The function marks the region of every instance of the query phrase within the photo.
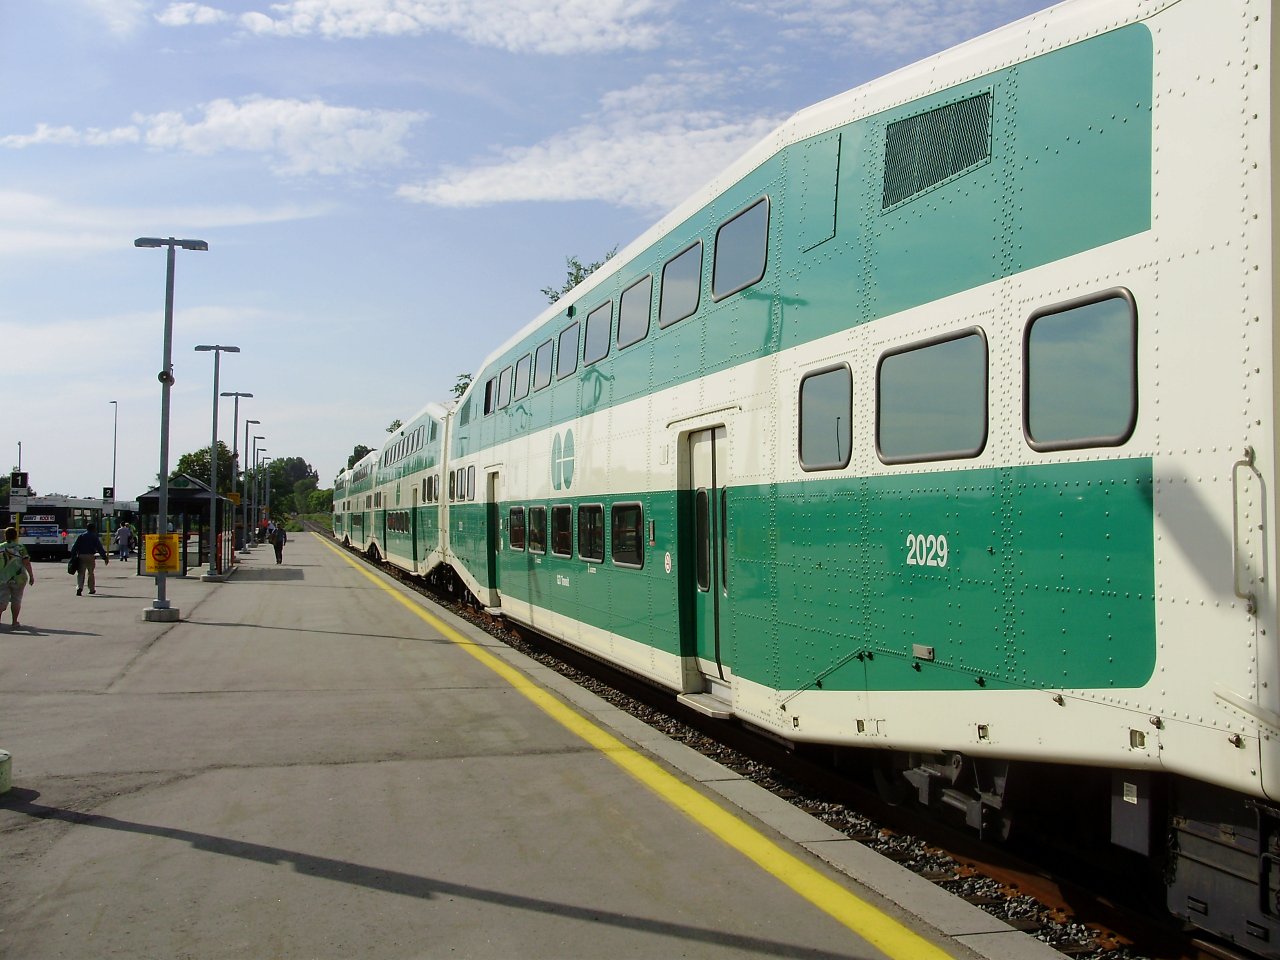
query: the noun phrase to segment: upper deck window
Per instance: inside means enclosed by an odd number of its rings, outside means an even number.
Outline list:
[[[515,364],[514,385],[512,398],[515,402],[523,399],[529,394],[530,388],[531,355],[527,354]]]
[[[536,391],[550,385],[552,378],[553,340],[548,340],[538,347],[534,356],[534,364],[533,387]]]
[[[608,301],[595,309],[587,316],[583,352],[584,364],[589,365],[603,359],[609,353],[612,318],[612,301]]]
[[[652,275],[648,275],[627,289],[621,297],[617,336],[617,344],[620,349],[632,345],[645,339],[649,331],[650,321],[652,282]]]
[[[763,197],[720,227],[717,232],[714,257],[712,283],[713,297],[718,300],[757,283],[764,275],[766,265],[769,216],[769,202],[767,197]]]
[[[573,374],[577,368],[577,354],[579,335],[579,323],[575,322],[563,330],[559,337],[557,377],[562,379]]]
[[[702,242],[699,240],[666,263],[662,272],[659,313],[659,328],[665,328],[697,312],[700,299],[702,268]]]
[[[799,395],[799,456],[802,469],[809,470],[842,469],[850,463],[852,436],[852,376],[848,366],[841,365],[806,375],[801,381]]]

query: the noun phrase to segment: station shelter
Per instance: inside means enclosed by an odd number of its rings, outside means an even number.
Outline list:
[[[185,576],[189,568],[205,568],[209,562],[210,534],[210,502],[213,496],[207,484],[186,474],[178,474],[168,482],[167,522],[163,530],[159,522],[159,487],[155,488],[138,497],[138,531],[141,549],[146,535],[167,532],[179,535],[180,553],[180,576]],[[218,511],[218,532],[215,545],[215,570],[221,574],[230,570],[234,554],[234,531],[237,520],[235,504],[229,498],[220,495],[216,499]],[[146,574],[144,550],[139,549],[138,574]]]

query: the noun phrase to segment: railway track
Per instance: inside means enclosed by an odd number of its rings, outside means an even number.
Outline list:
[[[1133,885],[1105,861],[1074,856],[1066,860],[1060,852],[1033,842],[1015,846],[992,844],[939,820],[916,806],[889,804],[873,786],[869,770],[849,762],[848,753],[810,750],[780,743],[736,722],[711,719],[678,703],[670,693],[556,641],[491,615],[387,564],[376,563],[380,569],[507,643],[658,729],[742,775],[845,834],[995,916],[1056,948],[1067,957],[1099,960],[1249,960],[1249,954],[1193,936],[1168,917],[1156,915],[1128,899]],[[324,528],[309,524],[307,528],[328,535]]]

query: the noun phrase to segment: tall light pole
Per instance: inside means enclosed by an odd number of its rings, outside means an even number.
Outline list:
[[[251,549],[252,539],[248,522],[248,510],[250,486],[250,468],[252,464],[252,459],[247,457],[250,453],[249,432],[250,424],[260,424],[260,420],[251,420],[246,418],[245,425],[245,450],[247,458],[246,468],[243,472],[244,478],[244,488],[241,503],[241,510],[243,534],[242,549]]]
[[[265,477],[265,496],[264,505],[269,521],[272,517],[270,496],[271,490],[271,478],[268,463],[275,458],[269,457],[263,457],[263,465]]]
[[[233,433],[232,482],[232,493],[236,493],[238,486],[238,423],[238,405],[240,397],[251,398],[254,394],[239,392],[224,392],[220,396],[234,398],[232,435]],[[237,541],[234,546],[237,550],[242,549],[244,543]],[[233,527],[234,525],[234,510],[233,512]]]
[[[253,522],[255,533],[255,541],[260,515],[259,509],[260,489],[260,477],[258,469],[260,457],[265,448],[257,446],[257,441],[266,439],[264,435],[255,435],[255,448],[253,464],[254,469],[253,492]]]
[[[219,397],[219,376],[220,356],[221,352],[239,353],[241,349],[237,346],[200,344],[193,349],[197,352],[214,352],[212,434],[211,447],[210,517],[209,562],[206,576],[212,578],[218,577],[217,564],[218,516],[217,469],[218,465],[217,448]]]
[[[162,386],[159,489],[157,533],[167,533],[170,390],[174,381],[172,370],[172,335],[175,252],[178,247],[193,251],[208,251],[208,245],[206,241],[190,239],[180,240],[170,237],[166,239],[156,238],[137,238],[134,247],[147,248],[167,247],[167,261],[165,315],[163,342],[163,366],[158,378]],[[144,610],[144,619],[150,621],[174,622],[180,619],[180,612],[171,606],[166,596],[166,573],[161,569],[156,576],[156,598],[151,608]]]
[[[112,484],[111,483],[113,500],[111,511],[113,517],[115,512],[114,503],[116,496],[117,455],[118,445],[118,401],[114,400],[110,401],[113,406],[113,451]]]

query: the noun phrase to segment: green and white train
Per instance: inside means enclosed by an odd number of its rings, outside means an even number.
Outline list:
[[[1277,11],[1268,0],[1072,0],[801,112],[490,355],[460,403],[426,408],[383,447],[336,480],[337,536],[422,576],[449,570],[484,606],[665,686],[699,707],[792,740],[881,750],[884,771],[929,801],[957,807],[981,830],[1002,830],[1049,770],[1078,786],[1078,821],[1164,866],[1171,911],[1265,956],[1280,957],[1280,642],[1276,582],[1277,468],[1275,126]]]

